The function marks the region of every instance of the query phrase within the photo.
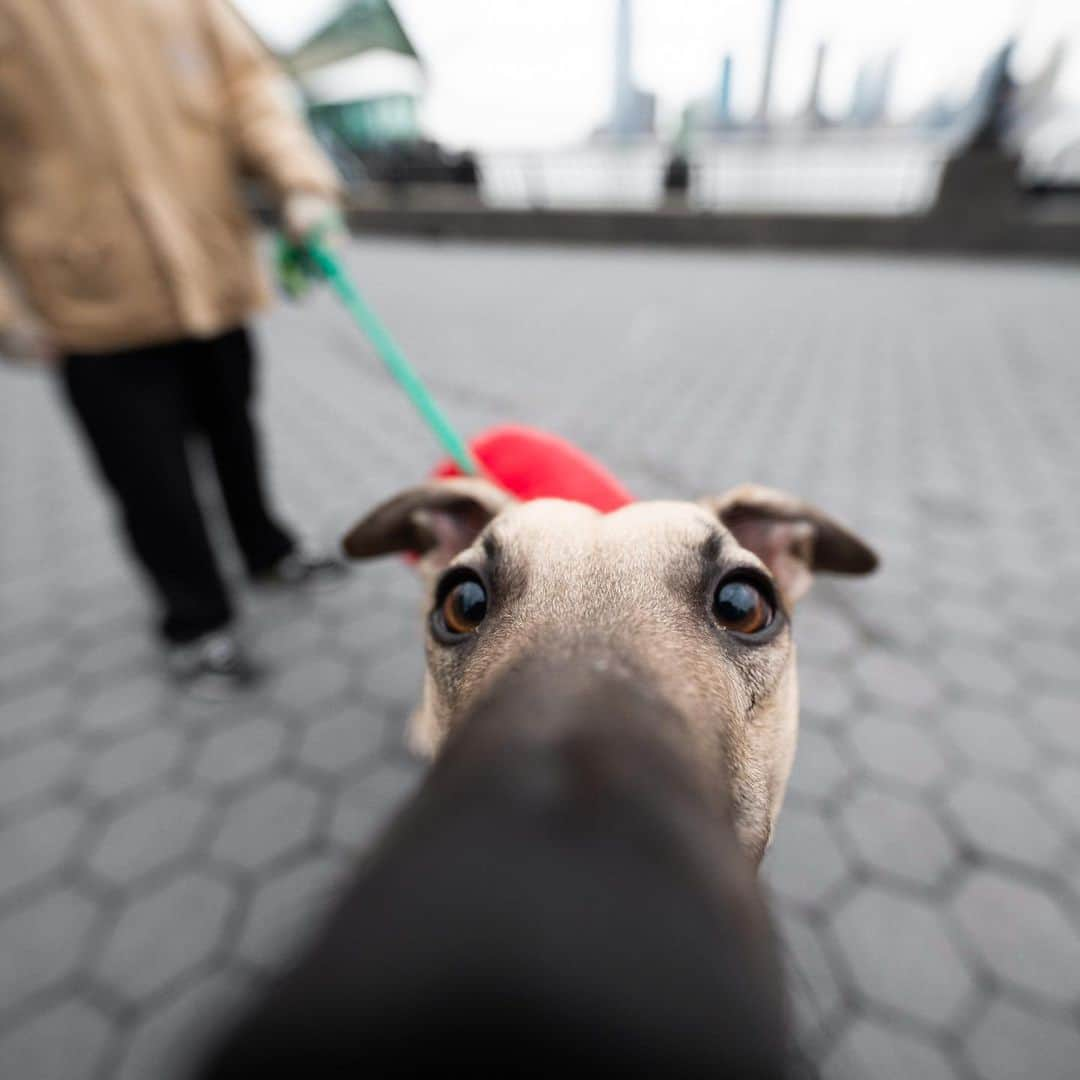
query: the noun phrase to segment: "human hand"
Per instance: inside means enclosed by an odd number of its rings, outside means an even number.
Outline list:
[[[345,234],[339,203],[335,199],[310,192],[303,191],[294,193],[286,197],[282,209],[284,231],[291,242],[298,244],[316,238],[331,247],[339,247],[344,243]]]

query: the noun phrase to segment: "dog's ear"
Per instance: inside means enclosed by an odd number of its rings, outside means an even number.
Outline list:
[[[467,477],[456,477],[430,481],[404,491],[376,507],[354,525],[342,542],[344,552],[349,558],[364,559],[392,553],[408,552],[420,557],[423,569],[436,571],[446,566],[453,557],[471,544],[478,534],[495,515],[515,501],[513,497],[486,480]]]
[[[741,545],[755,554],[767,565],[787,603],[792,605],[807,592],[817,571],[851,574],[868,574],[878,566],[878,558],[874,551],[857,536],[815,507],[782,492],[755,484],[745,484],[718,496],[705,497],[699,503],[715,514]]]

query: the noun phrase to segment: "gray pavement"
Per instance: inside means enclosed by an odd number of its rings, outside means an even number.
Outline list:
[[[790,794],[765,874],[789,958],[789,979],[806,1051],[828,1078],[1060,1078],[1080,1076],[1080,505],[1080,269],[1066,265],[378,242],[359,244],[349,255],[377,306],[466,430],[513,418],[557,430],[602,457],[642,496],[695,495],[754,478],[814,499],[861,530],[885,553],[884,571],[872,581],[820,582],[795,619],[804,697],[802,738]],[[421,673],[417,583],[398,561],[363,566],[342,589],[299,601],[244,594],[245,620],[258,652],[276,666],[267,686],[226,708],[196,704],[166,687],[146,631],[151,612],[48,378],[6,369],[0,372],[0,1076],[17,1080],[165,1080],[182,1074],[205,1033],[286,959],[419,770],[403,747],[403,725]],[[286,511],[315,539],[333,539],[370,503],[427,471],[432,444],[328,296],[264,319],[264,410],[274,486]]]

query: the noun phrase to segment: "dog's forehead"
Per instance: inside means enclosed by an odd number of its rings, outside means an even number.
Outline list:
[[[606,514],[580,503],[542,498],[506,509],[489,527],[488,534],[506,556],[521,558],[535,564],[549,556],[565,564],[577,557],[584,559],[596,557],[617,562],[663,561],[688,552],[697,552],[713,537],[722,543],[735,543],[713,515],[697,504],[685,501],[666,500],[636,502]]]

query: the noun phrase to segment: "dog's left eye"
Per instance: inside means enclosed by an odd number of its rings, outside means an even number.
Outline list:
[[[717,621],[726,629],[749,635],[759,634],[771,625],[775,616],[774,607],[759,587],[752,582],[741,578],[735,578],[720,583],[714,595],[713,610]]]
[[[486,616],[488,603],[486,589],[478,579],[471,576],[458,581],[447,590],[433,613],[432,624],[437,636],[450,641],[458,640],[476,631]]]

